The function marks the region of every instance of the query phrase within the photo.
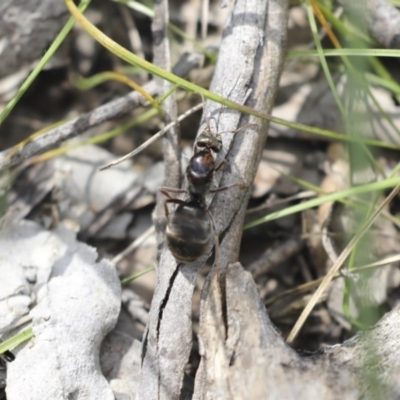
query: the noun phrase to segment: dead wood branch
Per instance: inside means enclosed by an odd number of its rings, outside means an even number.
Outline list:
[[[144,98],[137,92],[132,92],[124,96],[109,102],[95,109],[90,112],[49,131],[30,142],[10,157],[7,157],[11,150],[0,152],[0,170],[16,165],[20,163],[55,147],[67,140],[73,138],[102,123],[124,115],[128,113],[138,106],[146,104]],[[202,58],[200,56],[196,57],[189,57],[185,54],[173,70],[174,73],[184,76],[192,69],[199,66]],[[154,97],[160,95],[161,88],[154,80],[143,86],[146,91]]]
[[[158,398],[173,399],[180,390],[182,379],[181,374],[177,373],[174,363],[178,360],[181,364],[186,362],[190,350],[191,336],[190,332],[181,332],[177,331],[178,335],[170,338],[182,343],[188,342],[185,350],[173,355],[167,352],[176,350],[172,347],[166,348],[158,341],[160,327],[158,322],[161,318],[156,308],[152,305],[149,324],[146,328],[142,345],[143,359],[140,384],[138,391],[138,398],[145,399],[154,399]],[[155,13],[152,26],[154,40],[153,51],[155,64],[169,70],[170,64],[169,43],[167,35],[168,14],[168,0],[160,0],[155,3]],[[163,145],[165,170],[164,181],[165,185],[172,187],[179,187],[181,182],[181,171],[179,137],[179,126],[174,126],[166,133]],[[166,218],[163,214],[162,196],[159,192],[156,207],[153,213],[153,218],[157,236],[157,243],[161,247],[164,241],[164,231]],[[177,118],[177,110],[175,96],[168,98],[163,106],[166,114],[167,124]],[[172,85],[168,82],[155,78],[164,93],[168,91]],[[159,270],[158,275],[158,287],[163,276]],[[169,278],[164,280],[168,291]],[[165,357],[158,357],[161,351]],[[160,380],[160,374],[164,379]]]
[[[271,110],[277,87],[283,59],[286,33],[286,2],[267,2],[263,0],[241,1],[236,3],[234,12],[227,25],[211,90],[233,100],[267,112]],[[179,397],[185,368],[191,347],[192,328],[191,323],[192,296],[197,273],[208,257],[193,264],[178,267],[170,252],[164,249],[161,254],[158,272],[158,281],[152,304],[147,334],[144,339],[144,348],[141,381],[141,399],[170,399]],[[267,132],[265,123],[251,119],[251,123],[258,124],[235,134],[226,133],[222,135],[223,149],[216,163],[226,158],[229,163],[230,170],[218,174],[216,181],[225,186],[235,182],[246,183],[252,182],[261,154]],[[211,207],[216,223],[218,232],[224,232],[231,225],[222,249],[222,265],[236,258],[240,241],[242,223],[249,194],[249,190],[234,189],[217,195]],[[234,132],[238,126],[248,123],[249,117],[241,118],[239,113],[209,102],[205,108],[205,116],[213,130]],[[156,388],[157,392],[153,390],[149,394],[149,388]],[[217,336],[221,335],[216,327]]]
[[[384,317],[372,331],[358,335],[342,344],[325,348],[309,357],[301,357],[286,344],[269,319],[250,273],[244,271],[240,263],[230,265],[227,271],[227,292],[228,337],[225,346],[225,351],[220,351],[219,356],[208,360],[202,366],[213,363],[218,374],[214,374],[214,381],[203,380],[195,393],[194,399],[211,398],[225,398],[261,400],[268,399],[324,400],[339,399],[398,399],[400,395],[400,385],[398,379],[400,367],[400,344],[398,340],[398,331],[400,324],[400,308],[398,307]],[[217,379],[226,379],[225,385],[233,395],[218,396],[217,388],[223,386]],[[202,357],[210,356],[207,351]]]
[[[169,12],[167,0],[160,0],[155,3],[154,16],[152,25],[153,39],[153,52],[154,56],[153,63],[165,70],[170,71],[170,55],[168,35]],[[181,157],[179,141],[180,137],[179,125],[174,125],[164,134],[163,145],[164,165],[165,169],[164,176],[164,186],[179,188],[181,184]],[[162,194],[158,192],[157,199],[157,205],[153,213],[153,219],[156,230],[157,242],[160,247],[163,243],[166,218],[165,219],[163,205],[164,199]],[[177,118],[177,110],[176,97],[173,92],[163,103],[163,109],[165,113],[165,122],[168,124]],[[155,81],[161,87],[162,94],[165,95],[172,87],[171,83],[156,76]]]
[[[263,112],[270,113],[273,106],[283,62],[287,27],[287,2],[253,2],[237,2],[222,45],[217,68],[211,89],[216,90],[226,79],[228,65],[234,65],[233,74],[229,78],[233,89],[229,97]],[[217,399],[249,398],[256,399],[263,397],[251,396],[251,381],[239,380],[240,392],[236,390],[229,377],[229,367],[235,355],[234,348],[240,339],[238,326],[231,325],[232,315],[236,310],[229,301],[237,301],[231,298],[229,277],[231,271],[225,269],[229,264],[237,260],[249,191],[245,193],[236,193],[235,198],[228,194],[222,194],[215,197],[212,209],[216,219],[218,229],[227,229],[221,248],[220,265],[227,273],[226,298],[219,298],[214,281],[203,289],[199,338],[202,358],[196,379],[194,399],[212,398]],[[246,183],[253,181],[262,153],[268,130],[268,123],[259,121],[255,118],[241,117],[225,111],[219,120],[219,129],[232,130],[238,125],[251,122],[257,124],[258,130],[251,129],[231,136],[228,147],[230,164],[234,167],[234,174],[224,174],[221,180],[221,186],[227,185],[239,177]],[[251,347],[245,350],[247,359],[253,359],[253,352]],[[258,380],[255,374],[255,382],[262,387],[263,379]],[[245,99],[247,88],[252,88],[250,95]],[[226,315],[216,311],[220,308],[225,310]],[[249,392],[246,397],[240,397],[245,391]],[[242,22],[235,29],[235,21]],[[245,365],[239,367],[245,374]],[[228,125],[221,127],[221,120]],[[253,329],[250,322],[248,329]],[[254,9],[258,12],[256,17]]]

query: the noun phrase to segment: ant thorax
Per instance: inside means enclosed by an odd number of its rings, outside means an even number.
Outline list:
[[[190,160],[186,172],[188,188],[191,198],[195,197],[204,196],[209,193],[213,179],[214,173],[216,169],[214,156],[211,152],[218,153],[222,150],[222,141],[219,134],[214,135],[209,131],[203,131],[196,140],[194,154]]]
[[[195,193],[204,196],[209,192],[212,182],[214,174],[215,168],[215,163],[214,158],[209,150],[201,150],[193,155],[190,161],[186,171],[186,175],[188,186],[189,193]]]

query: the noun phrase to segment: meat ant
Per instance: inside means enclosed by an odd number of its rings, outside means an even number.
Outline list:
[[[196,261],[207,252],[211,238],[214,236],[216,250],[218,247],[218,237],[213,217],[206,205],[206,194],[220,192],[235,187],[245,188],[247,186],[239,183],[221,187],[211,190],[214,174],[227,162],[223,160],[217,167],[213,153],[219,153],[222,149],[222,142],[220,133],[212,134],[209,125],[199,136],[195,142],[194,153],[188,164],[186,171],[187,190],[163,187],[158,190],[168,198],[164,202],[164,209],[167,220],[166,237],[168,248],[177,261],[184,263],[190,263]],[[169,193],[188,193],[188,199],[184,200],[170,197]],[[177,208],[170,215],[167,203],[178,204]],[[246,125],[234,131],[228,131],[233,133],[250,126]]]

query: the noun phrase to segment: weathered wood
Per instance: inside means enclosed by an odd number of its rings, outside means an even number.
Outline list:
[[[400,383],[398,378],[400,370],[400,342],[397,337],[400,326],[400,306],[388,313],[371,331],[358,335],[342,344],[323,348],[310,357],[301,357],[286,344],[269,319],[251,275],[243,269],[239,263],[230,264],[227,273],[227,299],[228,335],[223,348],[215,353],[213,358],[209,359],[210,349],[203,349],[203,361],[199,373],[194,399],[250,399],[254,400],[277,399],[293,400],[386,399],[400,399]],[[228,391],[221,393],[220,387],[227,387]],[[209,367],[213,368],[214,373],[210,374]]]
[[[251,399],[266,398],[263,383],[262,373],[255,373],[257,366],[264,362],[271,363],[270,359],[260,352],[256,351],[256,342],[252,343],[254,336],[243,342],[241,328],[247,325],[247,330],[256,333],[258,344],[269,343],[269,337],[264,330],[268,328],[273,335],[278,336],[272,326],[266,324],[267,317],[256,290],[252,293],[245,291],[241,293],[236,292],[241,286],[232,285],[231,268],[228,264],[237,260],[245,211],[250,191],[236,191],[235,195],[228,193],[222,193],[215,197],[211,209],[215,217],[218,231],[227,231],[221,244],[220,267],[226,275],[226,286],[221,294],[215,277],[211,275],[208,279],[209,283],[203,287],[199,341],[202,359],[196,378],[194,399]],[[243,103],[265,113],[271,112],[277,90],[284,57],[287,19],[287,3],[283,1],[238,1],[226,29],[211,90],[227,95],[233,100]],[[268,123],[252,117],[242,116],[235,112],[222,110],[216,104],[204,109],[218,120],[218,131],[233,131],[239,126],[250,123],[256,126],[233,134],[223,134],[224,150],[229,149],[228,157],[232,171],[223,175],[219,185],[224,186],[239,181],[248,183],[253,181],[267,136]],[[239,306],[238,301],[243,305],[247,303],[252,309],[242,309],[243,315],[235,316]],[[231,368],[233,360],[239,357],[236,370]],[[238,342],[246,345],[240,349],[241,358],[237,350]],[[247,369],[253,360],[256,368]],[[254,285],[251,277],[248,281],[249,286]],[[218,310],[225,310],[225,316]],[[282,339],[280,347],[285,348]],[[280,398],[286,398],[283,392]]]
[[[226,27],[214,79],[211,90],[240,103],[245,103],[259,110],[271,110],[283,61],[287,18],[286,1],[238,0]],[[168,250],[163,249],[158,268],[158,281],[152,303],[147,334],[144,341],[140,399],[174,399],[179,397],[186,365],[191,348],[192,325],[191,318],[192,296],[197,273],[208,257],[193,264],[178,267]],[[237,133],[223,133],[223,148],[216,163],[226,158],[230,166],[217,174],[216,181],[223,185],[239,182],[244,183],[252,182],[266,137],[266,124],[251,118],[251,121],[257,125]],[[214,196],[216,202],[211,207],[216,223],[218,232],[225,232],[243,205],[231,237],[228,231],[229,240],[224,240],[222,251],[222,265],[226,265],[228,260],[235,260],[240,240],[243,216],[250,190],[233,189]],[[203,113],[213,130],[233,132],[241,124],[247,123],[248,117],[241,118],[239,113],[208,102]],[[211,297],[217,310],[217,318],[210,314],[210,321],[214,320],[213,338],[221,340],[224,330],[219,321],[222,317],[222,308],[220,302],[219,286],[214,283]],[[221,381],[220,394],[224,393],[226,389],[225,381]],[[223,348],[211,340],[210,343],[216,351]],[[206,128],[204,123],[199,132]]]

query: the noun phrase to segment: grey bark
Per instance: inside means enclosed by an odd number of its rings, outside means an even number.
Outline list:
[[[180,360],[184,363],[188,352],[174,353],[175,349],[171,346],[167,349],[159,347],[157,342],[160,326],[153,318],[147,326],[144,336],[142,350],[143,354],[142,373],[137,398],[142,399],[148,398],[153,399],[158,398],[173,399],[180,390],[180,382],[172,360]],[[168,14],[168,0],[156,0],[155,5],[155,13],[152,26],[154,63],[166,70],[170,70],[170,62],[169,43],[167,35]],[[165,169],[164,182],[166,186],[179,187],[181,167],[180,162],[179,127],[175,126],[166,133],[163,145]],[[153,213],[153,218],[156,229],[158,246],[162,247],[166,220],[162,204],[164,200],[160,192],[157,199],[157,205]],[[177,111],[175,96],[170,96],[163,105],[167,124],[177,117]],[[157,77],[156,81],[162,88],[163,95],[172,87],[170,83]],[[178,336],[173,337],[181,342],[191,340],[189,330],[179,337],[179,329]],[[163,375],[164,380],[160,382],[157,371],[170,371],[170,374]],[[158,286],[163,275],[158,268]],[[157,357],[158,351],[164,352],[165,357]],[[168,284],[169,278],[163,281]]]
[[[217,194],[210,205],[219,233],[226,232],[221,244],[219,264],[225,272],[225,285],[221,286],[214,269],[206,281],[202,294],[199,344],[201,363],[196,376],[194,399],[321,399],[400,398],[397,380],[400,362],[398,355],[399,345],[396,334],[400,323],[399,308],[393,311],[381,321],[373,331],[358,336],[342,345],[322,349],[311,357],[301,357],[287,345],[270,321],[252,278],[236,261],[248,192],[237,189]],[[281,1],[243,1],[239,0],[227,25],[211,90],[237,101],[268,113],[272,107],[283,60],[286,29],[286,3]],[[165,248],[161,255],[157,287],[150,312],[149,328],[145,338],[141,379],[141,399],[174,399],[180,396],[184,369],[189,355],[191,343],[191,301],[196,275],[207,257],[193,265],[178,265]],[[229,161],[230,171],[221,171],[216,177],[219,187],[238,182],[251,182],[260,158],[268,125],[208,102],[205,108],[205,116],[215,131],[227,131],[249,122],[258,126],[232,134],[222,134],[224,149],[217,162],[225,158]]]
[[[224,276],[226,272],[226,288],[222,281],[222,294],[216,276],[211,274],[203,290],[199,339],[202,359],[196,378],[194,399],[250,399],[267,398],[262,374],[255,373],[257,367],[246,373],[250,359],[259,365],[265,362],[270,364],[271,360],[253,351],[256,343],[243,343],[240,323],[249,324],[246,329],[254,332],[259,329],[257,341],[263,343],[269,340],[264,321],[267,317],[264,309],[262,316],[253,327],[247,317],[263,309],[257,292],[251,293],[245,290],[241,294],[248,298],[244,301],[237,291],[239,289],[231,282],[232,262],[237,260],[249,191],[229,198],[229,207],[226,207],[227,199],[222,193],[215,197],[211,208],[216,216],[217,230],[223,225],[223,221],[231,221],[221,244],[220,265]],[[243,102],[243,95],[250,86],[252,90],[245,104],[269,115],[273,106],[283,62],[286,37],[287,11],[287,3],[282,1],[268,1],[270,2],[237,3],[222,44],[219,60],[226,60],[218,65],[211,89],[215,90],[226,82],[226,65],[233,65],[234,74],[229,78],[234,89],[230,96],[234,101]],[[234,173],[223,175],[220,185],[224,186],[232,182],[232,174],[237,181],[239,175],[244,182],[252,182],[261,157],[268,130],[268,123],[252,118],[236,116],[230,112],[221,115],[220,121],[227,124],[218,129],[225,130],[235,129],[235,123],[240,126],[248,122],[256,124],[258,128],[236,133],[228,144],[231,163],[234,167]],[[239,298],[245,302],[252,302],[250,298],[257,299],[257,304],[252,304],[253,309],[236,318]],[[235,353],[238,343],[246,345],[240,351],[245,360],[237,365],[234,376],[230,376],[232,363],[239,355]],[[234,25],[236,21],[240,21],[239,26],[230,28],[230,24]],[[276,333],[270,324],[269,330]],[[283,391],[280,398],[286,398]]]
[[[203,350],[203,363],[198,373],[197,386],[194,399],[243,399],[262,400],[283,399],[287,400],[376,399],[400,399],[400,383],[398,379],[400,368],[400,342],[397,337],[400,326],[400,307],[396,308],[382,319],[373,330],[356,336],[340,345],[322,348],[310,357],[301,357],[287,345],[272,324],[261,301],[252,277],[249,272],[244,271],[239,263],[229,265],[227,272],[226,298],[228,321],[227,340],[215,355],[210,354],[209,349]]]
[[[155,2],[154,15],[152,26],[153,40],[153,63],[165,70],[170,71],[170,55],[168,35],[169,12],[167,0],[159,0]],[[181,164],[179,138],[180,136],[179,124],[175,125],[165,133],[163,141],[163,150],[165,171],[164,174],[164,186],[176,188],[181,186]],[[165,199],[161,193],[158,193],[157,200],[157,206],[153,213],[153,219],[156,230],[157,238],[157,242],[160,248],[163,244],[166,219],[164,213],[163,203]],[[162,106],[165,113],[164,119],[167,124],[177,119],[177,108],[175,91],[164,101]],[[161,94],[164,95],[173,87],[171,83],[156,76],[155,81],[161,88]]]
[[[271,110],[279,79],[284,53],[286,30],[286,1],[276,1],[254,0],[249,1],[239,0],[226,27],[216,70],[211,90],[239,103],[245,103],[259,110],[267,111]],[[150,310],[148,330],[144,339],[140,391],[139,399],[174,399],[179,397],[182,385],[184,370],[191,348],[191,337],[192,333],[191,318],[192,297],[196,276],[208,256],[193,264],[177,266],[176,262],[168,250],[164,249],[161,254],[158,270],[158,281]],[[250,122],[257,125],[239,132],[222,134],[223,150],[217,160],[217,164],[223,159],[227,159],[230,166],[216,176],[216,184],[225,185],[238,182],[247,184],[253,180],[267,132],[265,123],[247,117],[241,118],[239,113],[208,102],[205,108],[205,116],[214,131],[234,131],[240,125]],[[217,195],[211,209],[215,219],[218,233],[225,232],[231,226],[221,247],[221,265],[236,259],[245,209],[250,190],[233,189]],[[216,306],[221,314],[221,305],[217,301]],[[218,284],[216,290],[211,296],[218,296]]]

